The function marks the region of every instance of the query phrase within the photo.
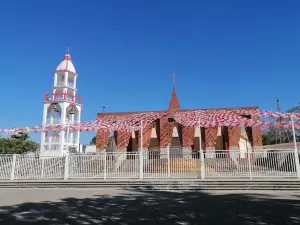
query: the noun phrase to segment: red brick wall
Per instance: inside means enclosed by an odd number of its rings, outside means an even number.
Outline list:
[[[104,145],[107,145],[108,143],[110,133],[108,132],[98,131],[96,137],[96,149],[98,150],[102,150],[104,149]]]
[[[122,151],[126,150],[127,147],[129,143],[130,135],[131,137],[131,132],[119,131],[117,132],[115,132],[115,138],[117,147],[119,151]]]
[[[161,119],[160,139],[160,147],[163,148],[167,147],[171,142],[172,138],[173,129],[174,125],[173,124],[168,122],[169,121],[162,121]]]
[[[218,127],[210,127],[205,129],[205,144],[206,149],[209,148],[215,148],[217,139]]]
[[[235,127],[228,127],[229,144],[229,149],[239,149],[239,142],[241,134],[241,127],[237,127],[237,126]]]
[[[193,144],[194,137],[195,132],[195,128],[191,127],[183,127],[182,130],[182,147],[191,147]]]

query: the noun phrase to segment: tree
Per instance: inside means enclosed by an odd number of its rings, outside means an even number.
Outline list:
[[[34,142],[29,140],[29,135],[25,133],[21,133],[21,132],[11,136],[11,138],[0,138],[0,154],[20,154],[28,152],[35,152],[38,150],[39,146],[38,144]]]
[[[280,143],[291,143],[293,140],[293,134],[291,129],[281,128],[273,127],[269,127],[271,128],[267,128],[263,133],[263,144],[266,145],[270,145]],[[297,106],[293,107],[286,111],[288,113],[300,113],[300,103],[298,103]],[[296,141],[300,141],[300,129],[295,129],[296,137]],[[290,119],[285,118],[281,118],[276,121],[277,122],[290,122]]]
[[[91,145],[96,145],[96,135],[95,138],[94,136],[90,142]]]

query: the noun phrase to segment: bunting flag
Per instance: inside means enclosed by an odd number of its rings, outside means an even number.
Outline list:
[[[280,118],[291,119],[291,116],[296,119],[300,119],[300,114],[296,113],[294,114],[290,113],[272,112],[258,109],[254,110],[245,110],[234,109],[230,110],[200,110],[178,111],[174,113],[174,117],[175,121],[187,127],[195,127],[199,126],[199,120],[201,127],[232,126],[253,127],[253,126],[270,127],[274,126],[282,128],[291,128],[292,126],[290,122],[281,121],[280,123],[276,122],[262,121],[259,119],[250,119],[244,116],[250,116],[253,118],[265,117],[270,118]],[[23,133],[35,132],[66,131],[68,128],[72,131],[135,131],[141,129],[141,121],[143,121],[143,126],[145,127],[155,121],[155,120],[167,115],[167,112],[164,111],[160,112],[154,112],[136,113],[128,115],[118,116],[103,116],[97,119],[80,123],[47,125],[18,128],[15,127],[0,129],[0,133],[12,133],[25,132]],[[296,121],[294,124],[296,129],[300,129],[300,122]]]

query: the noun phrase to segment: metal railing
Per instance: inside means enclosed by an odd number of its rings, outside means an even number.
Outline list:
[[[46,157],[31,155],[0,155],[0,179],[5,180],[48,179],[154,179],[164,179],[168,178],[179,179],[191,178],[196,179],[231,179],[276,178],[300,178],[300,168],[296,159],[300,154],[293,150],[273,151],[258,151],[242,154],[238,151],[218,151],[210,150],[204,153],[194,152],[190,150],[184,150],[180,148],[174,149],[167,148],[137,152],[103,152],[96,154],[70,154],[64,157]]]
[[[48,143],[59,143],[60,141],[60,137],[58,136],[46,136],[45,138],[45,142]]]
[[[74,88],[74,83],[71,82],[67,82],[67,86],[64,81],[58,81],[56,85],[58,87],[63,87],[68,86],[66,87]]]

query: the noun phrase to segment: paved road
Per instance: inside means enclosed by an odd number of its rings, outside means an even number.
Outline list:
[[[219,224],[225,225],[232,224],[300,224],[300,192],[272,192],[262,191],[258,192],[226,191],[187,192],[147,191],[121,190],[110,188],[112,189],[16,189],[6,190],[0,189],[0,224],[10,225],[19,224],[25,225],[34,224],[52,225],[57,224],[71,225],[110,224]]]

